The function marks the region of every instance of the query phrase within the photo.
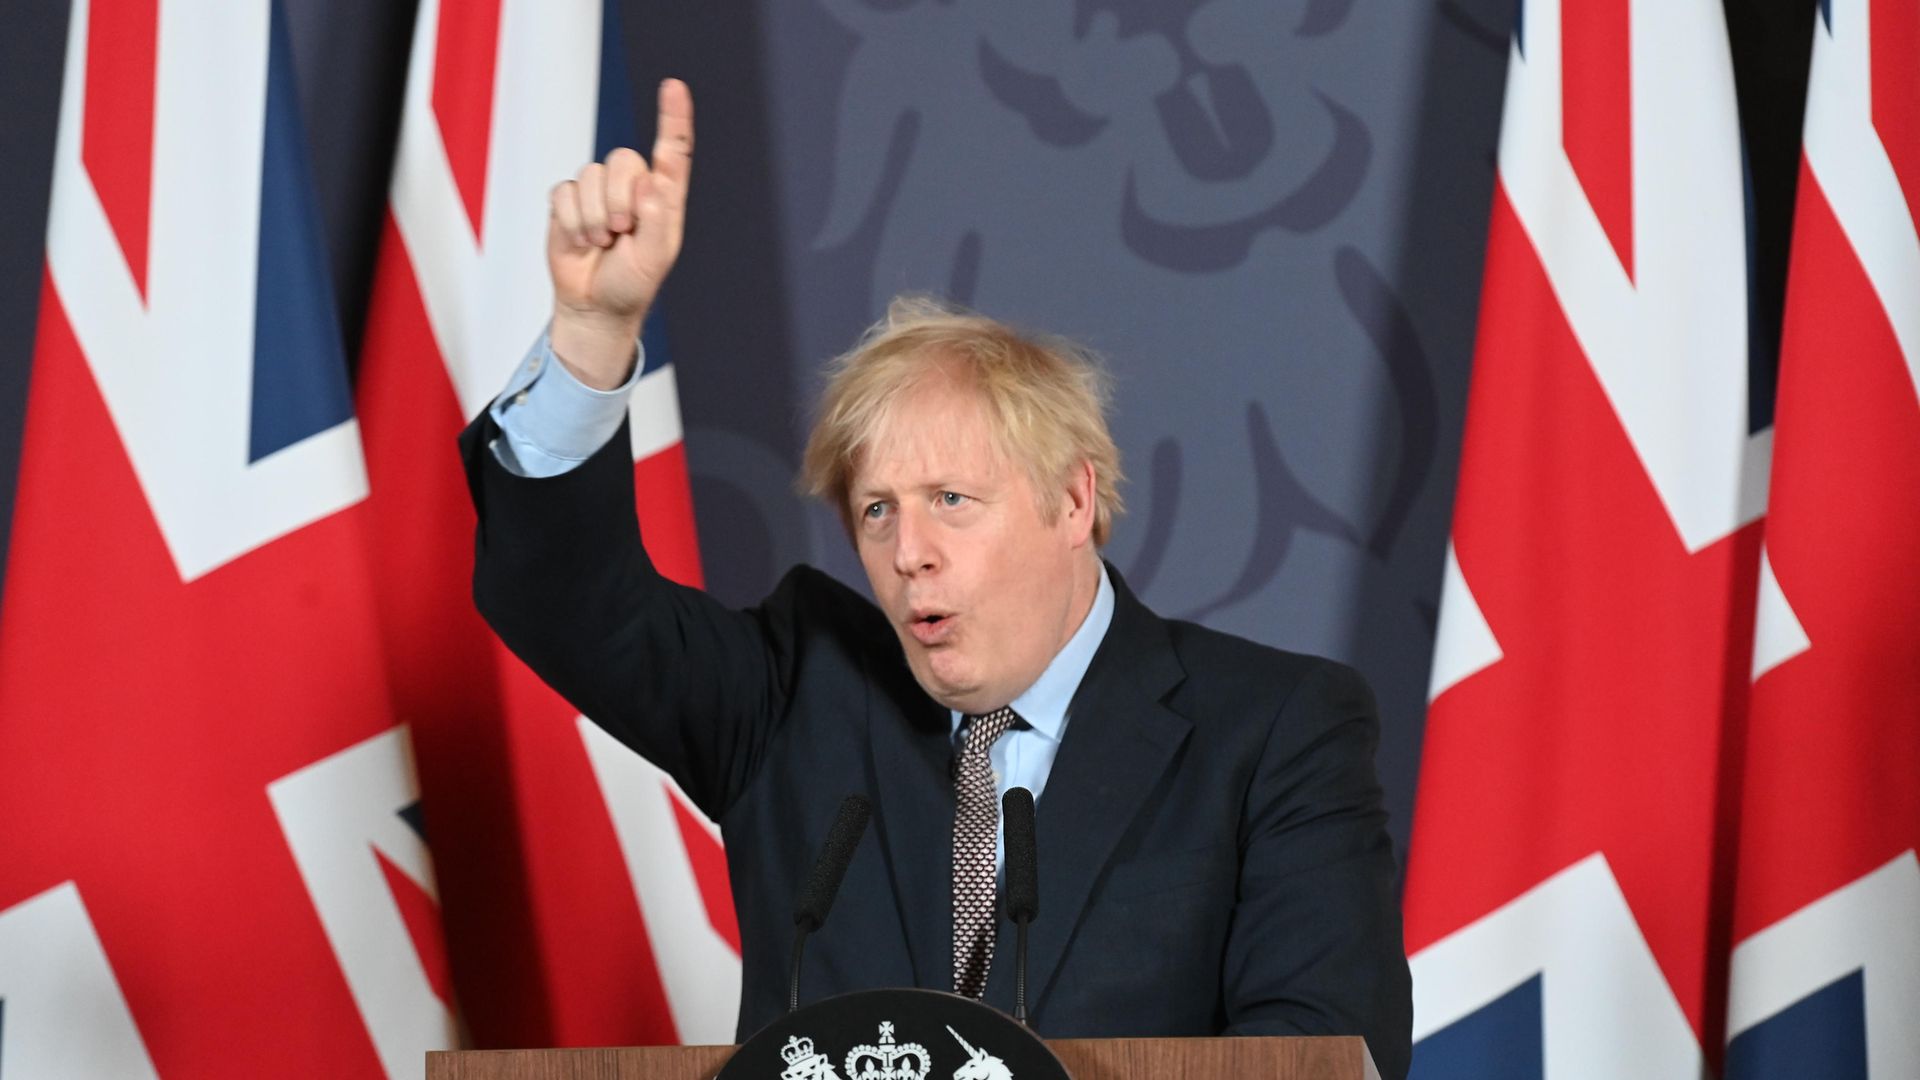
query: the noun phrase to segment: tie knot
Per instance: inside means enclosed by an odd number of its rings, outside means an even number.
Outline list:
[[[1020,723],[1020,717],[1009,707],[1003,707],[984,714],[967,716],[963,748],[963,753],[980,753],[991,747],[998,738]]]

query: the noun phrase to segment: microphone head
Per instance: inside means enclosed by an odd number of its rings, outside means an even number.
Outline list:
[[[871,817],[871,804],[864,795],[854,794],[844,799],[824,845],[796,902],[794,924],[811,932],[823,924],[834,901],[843,878]]]
[[[1022,787],[1013,787],[1003,796],[1002,813],[1005,856],[1006,904],[1008,917],[1017,922],[1030,921],[1038,915],[1037,857],[1035,825],[1035,804],[1031,791]]]

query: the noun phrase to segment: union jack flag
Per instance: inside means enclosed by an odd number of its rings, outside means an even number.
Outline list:
[[[661,777],[569,710],[493,642],[468,600],[472,528],[452,436],[502,383],[549,308],[541,248],[547,185],[632,129],[616,25],[597,3],[423,2],[360,383],[351,387],[325,264],[282,14],[274,0],[208,6],[165,0],[75,0],[70,23],[39,324],[0,634],[0,1077],[418,1075],[424,1050],[455,1045],[725,1041],[737,1008],[738,944],[717,836]],[[700,577],[666,343],[648,340],[649,368],[633,401],[635,479],[655,560],[681,581]]]
[[[1407,936],[1415,978],[1415,1076],[1590,1077],[1912,1077],[1920,1069],[1920,875],[1920,568],[1920,182],[1920,11],[1897,0],[1823,1],[1816,29],[1773,429],[1748,419],[1740,160],[1719,4],[1632,4],[1526,4],[1514,47],[1479,342],[1407,890]]]
[[[1920,309],[1920,73],[1920,7],[1898,0],[1831,0],[1817,15],[1782,347],[1776,428],[1739,831],[1726,1071],[1732,1080],[1808,1077],[1920,1077],[1920,776]]]
[[[66,51],[42,297],[0,634],[0,1074],[10,1078],[417,1074],[422,1052],[456,1037],[431,859],[421,831],[409,733],[389,705],[368,563],[368,483],[311,191],[285,32],[277,4],[74,0]]]
[[[473,521],[453,438],[506,384],[552,310],[544,250],[549,187],[637,134],[615,5],[591,0],[425,0],[418,10],[389,205],[357,389],[367,444],[380,607],[398,712],[416,731],[424,801],[446,896],[445,917],[462,1015],[479,1046],[731,1042],[738,1004],[739,940],[718,833],[667,778],[575,712],[499,644],[472,608]],[[636,487],[648,550],[665,574],[687,584],[701,580],[673,374],[658,322],[648,326],[645,368],[629,408]]]
[[[1771,430],[1750,415],[1747,256],[1742,158],[1727,32],[1719,0],[1533,0],[1524,5],[1511,50],[1482,307],[1408,870],[1405,929],[1415,986],[1415,1077],[1697,1078],[1722,1040],[1737,777]]]

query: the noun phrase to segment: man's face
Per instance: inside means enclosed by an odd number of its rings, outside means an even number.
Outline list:
[[[1026,470],[996,452],[983,406],[971,390],[937,373],[904,395],[859,456],[849,495],[855,542],[875,597],[898,635],[915,678],[931,697],[947,707],[976,715],[1007,704],[1033,683],[1076,629],[1098,585],[1090,535],[1091,493],[1080,499],[1072,484],[1063,482],[1057,513],[1044,514]]]

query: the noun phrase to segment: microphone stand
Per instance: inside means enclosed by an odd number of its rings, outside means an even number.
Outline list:
[[[1014,1020],[1024,1026],[1031,1027],[1027,1009],[1027,952],[1030,917],[1016,919],[1016,955]]]
[[[796,935],[794,940],[790,966],[791,975],[788,1008],[790,1013],[799,1009],[800,982],[799,978],[806,939],[815,927],[800,924],[796,928]]]

